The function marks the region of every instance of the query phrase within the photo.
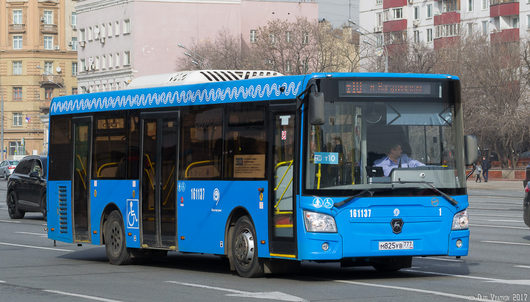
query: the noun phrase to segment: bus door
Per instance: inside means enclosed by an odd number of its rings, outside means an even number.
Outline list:
[[[73,228],[74,242],[88,242],[90,238],[89,222],[90,216],[89,212],[90,192],[90,184],[92,132],[92,117],[72,118],[73,136],[74,143],[73,158],[73,177],[72,181],[73,193],[73,202],[72,206],[73,218]]]
[[[296,166],[295,155],[296,149],[295,147],[298,143],[296,121],[296,107],[290,106],[270,106],[270,114],[269,121],[271,121],[269,133],[270,137],[269,142],[271,142],[269,149],[269,169],[270,173],[269,186],[269,218],[270,250],[271,256],[275,256],[291,258],[296,258],[297,253],[296,240],[295,187]]]
[[[179,124],[178,112],[166,112],[168,113],[146,114],[141,116],[142,138],[141,146],[142,150],[141,170],[141,194],[142,247],[152,247],[176,249],[177,220],[176,205],[176,195],[178,152]]]

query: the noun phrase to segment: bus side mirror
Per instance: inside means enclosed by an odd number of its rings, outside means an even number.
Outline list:
[[[324,125],[324,92],[319,92],[311,91],[308,96],[309,104],[309,120],[311,125]]]
[[[478,158],[478,145],[476,137],[472,135],[465,135],[464,138],[465,161],[465,165],[472,165]]]

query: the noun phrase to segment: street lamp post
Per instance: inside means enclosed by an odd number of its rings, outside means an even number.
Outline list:
[[[380,46],[383,52],[384,60],[384,72],[387,73],[389,69],[389,56],[387,46],[385,42],[384,33],[382,35],[382,46]],[[347,21],[356,27],[357,27],[357,30],[361,35],[366,36],[374,42],[375,42],[375,46],[373,45],[375,47],[379,47],[376,39],[368,37],[368,35],[372,35],[374,33],[372,33],[368,30],[364,28],[350,19]],[[372,45],[369,41],[363,40],[365,44]],[[361,30],[365,32],[361,32],[361,31]]]
[[[194,52],[186,47],[181,43],[178,43],[177,46],[185,50],[184,55],[190,58],[192,63],[200,68],[207,68],[208,70],[208,65],[206,62],[205,58]]]

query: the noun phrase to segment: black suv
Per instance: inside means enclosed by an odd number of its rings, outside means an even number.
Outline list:
[[[7,196],[6,201],[8,208],[8,212],[11,219],[18,219],[23,218],[26,212],[41,212],[46,220],[46,171],[47,157],[33,155],[24,157],[19,163],[8,181],[7,188]]]

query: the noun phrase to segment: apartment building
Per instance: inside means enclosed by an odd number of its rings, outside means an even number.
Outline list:
[[[75,29],[76,19],[73,0],[0,0],[0,69],[0,100],[3,105],[3,140],[4,158],[14,158],[29,154],[45,154],[47,150],[47,116],[51,99],[56,96],[77,93],[76,77],[77,71],[76,33]]]
[[[368,0],[360,2],[360,26],[366,38],[374,40],[379,47],[391,45],[406,40],[416,43],[423,43],[435,49],[444,47],[458,39],[463,34],[485,35],[493,42],[513,42],[521,40],[527,40],[530,36],[530,0]]]
[[[79,42],[78,57],[79,67],[78,84],[81,92],[91,92],[115,90],[125,88],[132,79],[144,75],[174,72],[178,68],[177,59],[185,56],[186,50],[178,45],[190,47],[193,43],[210,39],[212,42],[221,30],[241,38],[242,43],[251,43],[256,37],[257,29],[273,19],[282,19],[294,22],[297,17],[305,17],[316,22],[318,18],[318,4],[313,1],[270,2],[266,1],[220,0],[197,1],[165,0],[152,1],[146,0],[120,0],[112,1],[90,0],[79,0],[77,4]]]

